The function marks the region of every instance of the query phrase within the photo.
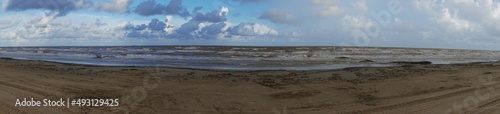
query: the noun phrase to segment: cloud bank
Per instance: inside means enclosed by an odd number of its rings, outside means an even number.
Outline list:
[[[254,23],[241,23],[235,26],[231,26],[227,19],[229,8],[223,7],[219,10],[214,10],[210,12],[204,13],[199,13],[191,18],[189,21],[183,24],[177,29],[167,29],[169,30],[174,30],[171,32],[166,31],[166,28],[173,28],[173,25],[167,25],[169,18],[167,21],[163,22],[158,19],[152,19],[148,25],[144,24],[139,24],[135,25],[131,23],[127,23],[123,28],[123,30],[127,31],[126,36],[131,37],[140,37],[144,38],[151,37],[157,38],[162,37],[182,39],[213,39],[230,40],[239,39],[237,40],[245,39],[250,37],[259,36],[273,37],[279,35],[279,32],[268,27],[267,26]]]
[[[369,1],[365,0],[237,0],[192,2],[180,0],[168,0],[164,1],[154,0],[107,0],[103,1],[87,0],[5,0],[1,2],[4,15],[0,19],[0,40],[19,41],[27,41],[37,39],[115,39],[119,40],[124,38],[153,40],[162,39],[170,39],[184,41],[197,41],[201,42],[222,41],[236,41],[240,44],[258,45],[256,43],[296,45],[339,45],[362,46],[399,46],[422,47],[487,49],[498,49],[497,43],[500,42],[500,17],[500,2],[489,0],[484,1],[470,0],[451,1],[445,0],[437,0],[431,1],[425,0],[406,2],[394,0]],[[390,11],[393,6],[398,6],[402,10],[397,12]]]

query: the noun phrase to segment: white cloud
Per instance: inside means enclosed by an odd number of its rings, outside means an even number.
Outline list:
[[[222,7],[219,14],[221,16],[227,16],[228,12],[229,12],[229,8],[227,7]]]
[[[368,7],[365,0],[358,0],[357,2],[352,5],[357,8],[359,10],[364,11],[362,12],[367,12],[368,11]]]
[[[4,20],[0,20],[0,29],[4,29],[9,28],[18,24],[22,19],[20,18],[12,18],[10,19]]]
[[[361,16],[355,17],[348,15],[347,15],[343,17],[341,22],[342,28],[343,30],[348,31],[352,31],[352,29],[359,29],[363,30],[371,27],[374,23],[369,19],[365,17]]]
[[[102,4],[98,9],[105,11],[111,12],[122,13],[128,13],[128,8],[129,6],[132,2],[132,0],[109,0],[111,1]]]
[[[454,32],[473,31],[474,30],[474,26],[473,23],[466,20],[462,19],[455,14],[454,15],[450,14],[450,13],[449,9],[441,9],[443,10],[439,11],[443,13],[438,18],[433,21],[435,21],[442,26],[443,26],[448,30],[450,30]]]
[[[336,0],[310,0],[311,3],[315,5],[316,5],[317,8],[313,10],[312,14],[315,16],[322,18],[332,17],[333,16],[337,16],[344,13],[345,12],[344,9],[343,9],[337,5]]]
[[[443,29],[447,39],[452,40],[468,42],[481,42],[485,43],[498,42],[500,41],[500,33],[496,32],[500,30],[500,23],[498,23],[500,20],[500,3],[494,1],[488,0],[482,0],[478,1],[470,0],[462,0],[458,1],[444,1],[437,3],[426,1],[417,2],[415,5],[416,8],[423,11],[428,15],[431,22],[436,24],[432,25]]]
[[[240,24],[233,27],[228,30],[232,35],[250,36],[259,36],[257,35],[264,36],[262,35],[277,36],[279,33],[275,30],[270,28],[264,25],[259,24],[255,23],[240,23]]]
[[[166,17],[166,21],[165,19],[166,23],[165,22],[166,26],[164,30],[167,34],[172,34],[173,33],[175,28],[174,24],[172,24],[172,19],[173,17],[169,15],[167,16]]]
[[[71,22],[62,20],[60,21],[52,21],[58,24],[50,24],[44,27],[27,27],[14,30],[7,31],[1,35],[6,39],[63,39],[70,38],[74,39],[79,38],[112,38],[123,37],[123,32],[119,29],[107,26],[97,20],[92,22],[85,22],[78,24],[72,25]]]
[[[35,27],[40,28],[47,27],[50,23],[53,20],[57,17],[58,13],[46,13],[45,15],[40,17],[36,17],[30,20],[26,25],[28,27]]]

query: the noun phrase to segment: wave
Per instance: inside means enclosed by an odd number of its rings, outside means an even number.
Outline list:
[[[466,50],[438,49],[419,49],[397,48],[371,48],[349,47],[242,47],[200,46],[123,46],[112,47],[107,47],[4,47],[0,48],[0,57],[5,57],[35,60],[43,60],[70,63],[97,65],[122,66],[160,66],[184,68],[194,68],[235,70],[239,69],[252,70],[250,69],[267,70],[293,70],[300,69],[305,70],[334,69],[351,67],[378,66],[392,66],[391,62],[398,61],[429,61],[435,64],[445,64],[494,61],[500,60],[500,52],[496,51]],[[367,63],[367,60],[372,62]]]

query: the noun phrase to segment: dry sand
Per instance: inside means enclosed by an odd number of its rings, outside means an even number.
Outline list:
[[[397,67],[377,68],[351,68],[339,70],[307,71],[217,71],[145,67],[104,67],[67,64],[39,61],[0,59],[0,112],[13,113],[106,113],[110,112],[121,113],[218,113],[274,113],[278,114],[289,113],[377,113],[385,114],[418,113],[428,114],[449,113],[500,113],[500,63],[480,63],[445,65],[406,65]],[[22,98],[49,99],[70,98],[107,98],[120,99],[119,107],[14,107],[15,101]]]

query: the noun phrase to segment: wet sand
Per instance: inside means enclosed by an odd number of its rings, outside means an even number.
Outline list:
[[[387,114],[412,113],[500,113],[500,62],[441,65],[423,64],[410,64],[396,67],[374,68],[349,68],[338,70],[297,71],[220,71],[150,67],[109,67],[67,64],[41,61],[0,59],[0,112],[13,113],[106,113],[110,112],[121,113],[252,113],[274,113],[278,114],[289,113],[379,113]],[[49,99],[69,98],[73,99],[80,98],[119,99],[119,107],[14,107],[16,100],[24,98]]]

